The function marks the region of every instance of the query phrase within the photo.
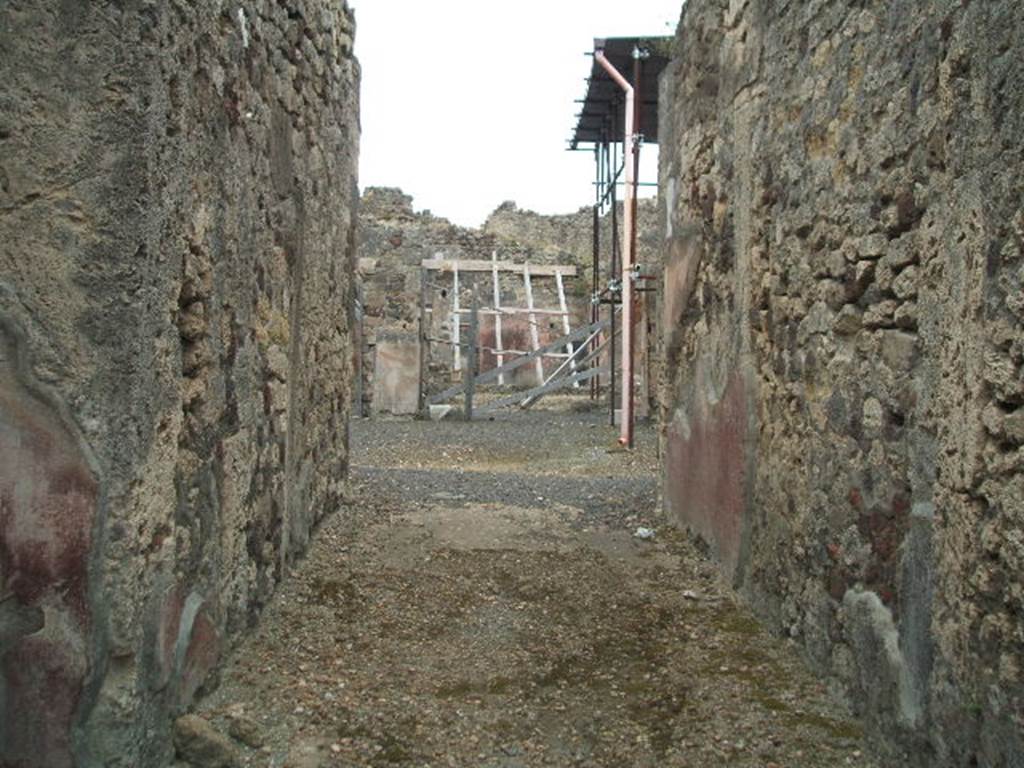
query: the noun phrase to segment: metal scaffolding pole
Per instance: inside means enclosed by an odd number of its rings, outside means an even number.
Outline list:
[[[592,286],[591,323],[599,321],[599,304],[597,300],[599,292],[600,233],[600,213],[602,190],[602,174],[601,151],[599,144],[595,144],[594,152],[595,156],[596,183],[595,190],[595,202],[593,209],[592,268],[593,266]],[[590,396],[591,400],[597,399],[600,388],[600,377],[595,375],[590,384]],[[591,351],[596,348],[598,341],[596,338],[592,343]]]

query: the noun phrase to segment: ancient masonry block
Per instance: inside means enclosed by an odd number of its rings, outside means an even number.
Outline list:
[[[685,5],[672,63],[662,81],[661,177],[664,266],[661,411],[665,503],[668,513],[704,536],[730,576],[773,625],[802,643],[813,663],[839,680],[893,765],[1024,765],[1024,215],[1020,192],[1024,142],[1024,6],[1020,2],[859,4],[830,0],[793,4],[691,0]]]
[[[352,359],[351,323],[359,66],[352,57],[353,18],[344,2],[262,1],[234,4],[172,0],[155,4],[7,3],[0,5],[0,446],[0,764],[33,767],[166,765],[171,757],[169,718],[189,705],[239,631],[251,625],[319,518],[339,508],[346,465]]]

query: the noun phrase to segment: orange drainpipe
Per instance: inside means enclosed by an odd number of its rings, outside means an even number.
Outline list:
[[[625,93],[625,124],[624,143],[629,156],[624,158],[625,174],[625,195],[623,215],[623,254],[621,271],[623,316],[622,321],[623,350],[621,366],[622,374],[622,393],[619,443],[630,448],[634,443],[633,353],[634,349],[633,316],[633,297],[634,231],[636,225],[634,215],[635,183],[635,164],[636,142],[634,120],[634,88],[605,57],[603,50],[598,49],[595,53],[595,59]]]

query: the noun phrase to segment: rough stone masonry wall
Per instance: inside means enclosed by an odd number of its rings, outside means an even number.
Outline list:
[[[816,665],[838,679],[889,755],[888,764],[1014,766],[1024,764],[1024,214],[1021,195],[1024,141],[1024,5],[1015,0],[898,2],[691,0],[685,5],[671,67],[662,83],[661,182],[665,232],[663,431],[664,493],[667,511],[704,535],[732,578],[778,629],[800,642]]]
[[[319,519],[339,507],[347,457],[355,163],[358,143],[358,67],[351,55],[353,20],[344,2],[255,0],[239,5],[210,0],[150,3],[8,2],[0,3],[0,443],[0,765],[22,768],[78,766],[162,766],[169,762],[168,717],[188,705],[234,637],[251,624]]]
[[[587,275],[588,285],[592,285],[593,219],[593,207],[584,207],[574,213],[549,215],[518,208],[514,202],[506,201],[488,216],[482,228],[483,232],[494,235],[502,239],[518,242],[542,252],[556,252],[563,263],[574,263]],[[638,262],[647,265],[658,265],[661,255],[657,224],[658,208],[655,199],[643,198],[638,201]],[[600,221],[601,272],[607,271],[611,251],[612,225],[610,213],[605,213]],[[622,202],[619,206],[619,238],[622,236]]]

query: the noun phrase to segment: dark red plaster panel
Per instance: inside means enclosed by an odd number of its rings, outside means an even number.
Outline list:
[[[98,496],[98,486],[75,438],[70,434],[55,411],[20,385],[11,373],[0,370],[0,708],[0,765],[4,768],[62,768],[75,765],[70,747],[70,732],[89,665],[87,651],[92,619],[88,598],[88,563]]]
[[[667,429],[665,493],[669,511],[705,539],[730,575],[735,574],[739,561],[743,537],[746,491],[749,482],[745,438],[748,424],[747,401],[744,383],[739,374],[734,374],[721,400],[713,404],[699,404],[692,409],[688,436],[673,419]]]

